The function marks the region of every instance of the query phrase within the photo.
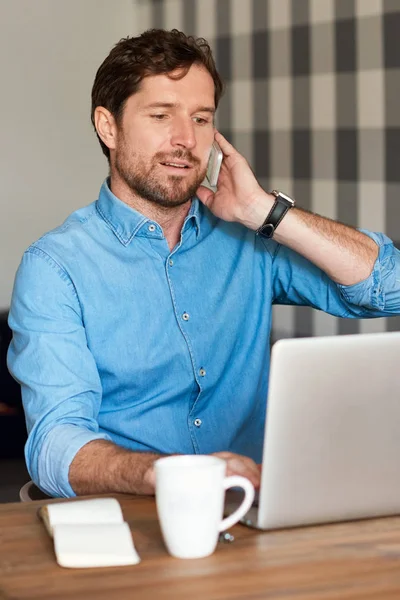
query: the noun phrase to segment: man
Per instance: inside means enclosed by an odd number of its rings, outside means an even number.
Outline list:
[[[16,277],[9,322],[15,334],[9,350],[9,369],[21,384],[29,434],[25,455],[31,477],[42,489],[55,496],[107,492],[154,493],[154,460],[163,453],[217,453],[227,461],[228,472],[247,476],[258,486],[268,381],[271,308],[273,303],[309,305],[342,317],[372,317],[395,314],[400,311],[399,254],[384,234],[364,233],[294,207],[287,197],[263,192],[245,159],[214,128],[214,114],[223,88],[207,43],[174,31],[151,30],[138,37],[121,40],[99,68],[92,91],[92,119],[102,147],[110,163],[110,177],[103,185],[97,201],[71,215],[63,224],[27,249]],[[202,185],[213,138],[220,144],[224,157],[216,194]]]

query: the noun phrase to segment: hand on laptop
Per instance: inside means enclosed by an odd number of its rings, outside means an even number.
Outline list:
[[[226,461],[227,465],[227,469],[226,476],[239,475],[248,478],[257,490],[260,486],[261,470],[261,465],[257,465],[253,460],[248,457],[228,452],[219,452],[212,454]]]

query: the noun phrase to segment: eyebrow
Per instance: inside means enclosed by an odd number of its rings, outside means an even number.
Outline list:
[[[177,108],[178,104],[176,103],[162,102],[157,102],[149,104],[148,104],[143,107],[143,110],[145,110],[153,108]],[[217,110],[213,107],[209,106],[200,106],[193,112],[208,112],[214,115],[216,111]]]

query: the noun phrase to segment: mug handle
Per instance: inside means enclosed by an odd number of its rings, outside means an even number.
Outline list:
[[[239,521],[248,511],[250,509],[254,499],[254,488],[251,482],[247,478],[240,476],[230,476],[224,478],[224,489],[226,490],[232,487],[240,487],[245,491],[245,495],[241,504],[233,513],[221,521],[219,528],[219,533],[231,527]]]

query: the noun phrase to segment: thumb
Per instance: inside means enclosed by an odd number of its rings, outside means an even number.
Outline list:
[[[214,197],[214,192],[208,188],[204,186],[201,186],[197,189],[196,194],[200,201],[208,207],[211,203]]]

